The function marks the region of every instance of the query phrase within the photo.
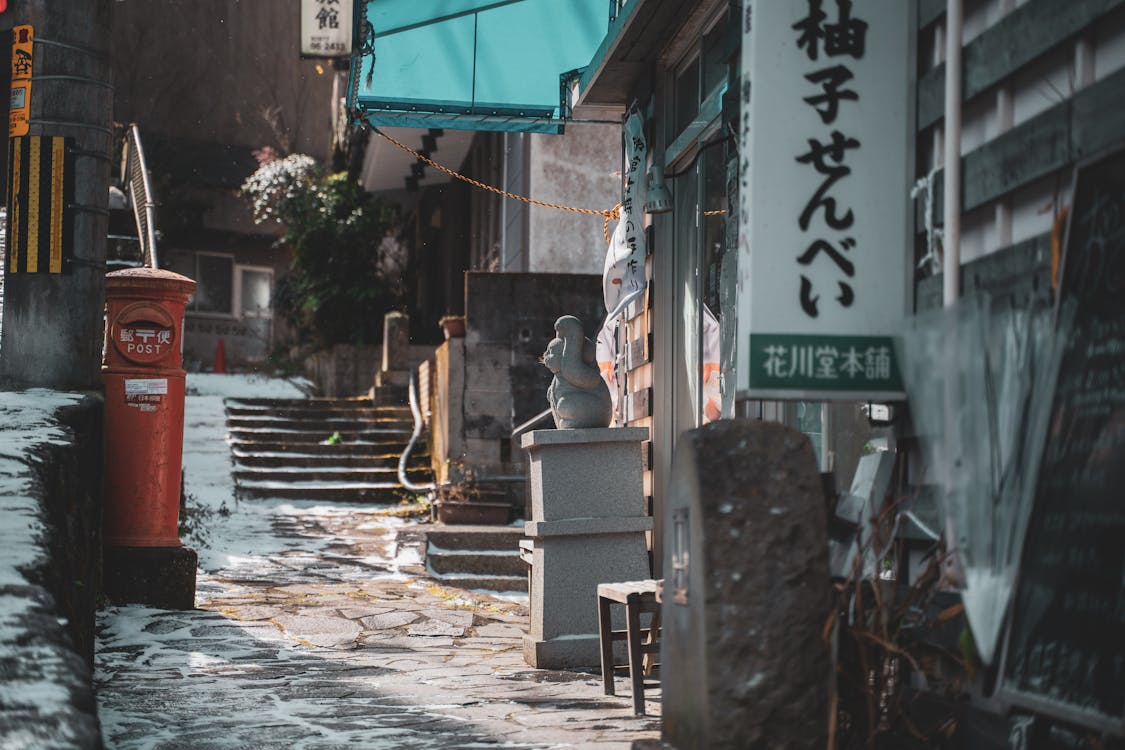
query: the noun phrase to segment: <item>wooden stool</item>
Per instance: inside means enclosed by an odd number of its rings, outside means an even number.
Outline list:
[[[659,653],[660,609],[658,594],[661,581],[655,580],[598,584],[597,588],[599,633],[603,687],[606,695],[614,695],[614,670],[628,668],[631,679],[634,711],[637,715],[645,714],[644,692],[645,686],[645,677],[651,674],[655,665],[655,655]],[[626,630],[612,630],[611,603],[619,603],[625,605]],[[622,639],[627,641],[629,658],[627,665],[615,665],[613,659],[613,642]],[[642,612],[652,613],[652,619],[648,628],[641,628],[640,617]]]

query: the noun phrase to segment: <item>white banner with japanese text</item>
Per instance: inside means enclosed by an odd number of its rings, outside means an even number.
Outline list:
[[[738,389],[741,398],[892,400],[904,398],[893,339],[908,308],[912,243],[910,235],[913,133],[914,4],[900,0],[747,0],[743,21],[741,160],[743,194],[740,215]]]
[[[353,0],[301,0],[301,55],[313,57],[346,57],[351,55],[352,45]]]

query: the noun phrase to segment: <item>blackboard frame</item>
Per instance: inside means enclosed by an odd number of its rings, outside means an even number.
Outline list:
[[[1037,508],[1033,508],[1025,538],[1025,543],[1013,588],[1013,595],[1006,610],[1003,647],[997,675],[996,697],[1003,703],[1094,730],[1125,737],[1125,700],[1116,716],[1060,699],[1028,691],[1012,685],[1008,673],[1019,592],[1024,576],[1025,559],[1029,552],[1026,542],[1037,516]],[[1062,291],[1064,287],[1078,200],[1084,174],[1110,162],[1119,160],[1125,165],[1125,139],[1113,146],[1075,165],[1072,173],[1071,190],[1071,207],[1066,224],[1059,267],[1059,279],[1055,319],[1059,319],[1064,301]],[[1055,408],[1055,394],[1052,390],[1052,413]],[[1035,499],[1039,499],[1038,476]],[[1046,444],[1037,448],[1041,452],[1046,450]]]

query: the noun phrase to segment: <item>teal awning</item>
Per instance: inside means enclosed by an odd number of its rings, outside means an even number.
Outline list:
[[[355,48],[363,51],[353,61],[349,91],[353,93],[352,106],[374,125],[404,127],[558,133],[562,130],[564,90],[559,77],[588,65],[606,33],[609,19],[605,0],[363,0],[358,1]]]

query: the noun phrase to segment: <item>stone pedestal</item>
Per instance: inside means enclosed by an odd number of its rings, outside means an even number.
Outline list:
[[[681,435],[674,459],[671,484],[665,503],[661,658],[663,741],[679,750],[717,750],[721,748],[810,748],[825,747],[832,662],[820,634],[831,608],[827,548],[826,516],[817,461],[807,436],[775,423],[736,420],[715,422]]]
[[[524,637],[524,656],[527,663],[536,668],[595,668],[600,665],[596,588],[599,583],[648,579],[650,571],[645,532],[652,529],[652,519],[644,515],[641,442],[649,437],[647,428],[599,428],[533,431],[524,435],[521,444],[530,454],[531,518],[525,525],[525,558],[531,561],[529,633]]]
[[[113,604],[140,604],[161,609],[189,610],[194,608],[196,589],[197,554],[192,548],[181,547],[105,547],[103,555],[103,590]]]

